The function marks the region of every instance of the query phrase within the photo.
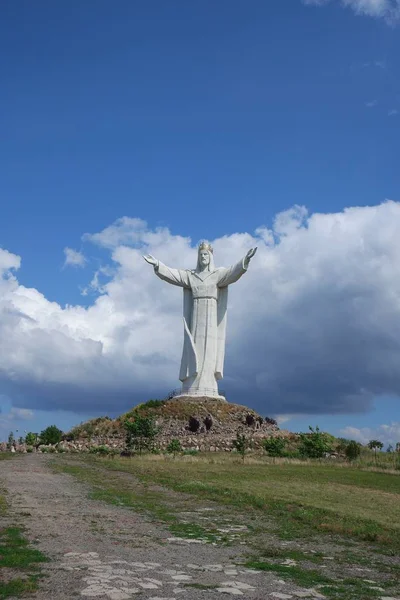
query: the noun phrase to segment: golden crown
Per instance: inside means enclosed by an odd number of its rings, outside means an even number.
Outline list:
[[[206,250],[212,253],[213,253],[213,249],[210,243],[206,242],[207,241],[202,241],[199,245],[199,249],[198,247],[199,252],[203,250]]]

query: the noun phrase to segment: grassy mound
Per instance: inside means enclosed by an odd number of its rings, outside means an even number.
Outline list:
[[[138,405],[126,413],[121,415],[114,420],[108,417],[101,417],[80,424],[67,433],[66,438],[75,440],[89,438],[96,436],[115,436],[124,435],[124,428],[123,424],[125,420],[133,420],[136,416],[151,417],[160,423],[175,422],[186,426],[190,417],[195,417],[201,421],[210,416],[220,429],[226,427],[237,427],[246,423],[246,418],[262,419],[258,413],[245,406],[203,398],[197,398],[193,401],[180,399],[160,400],[152,400]],[[272,426],[277,425],[271,418],[266,421]]]
[[[256,418],[259,417],[258,413],[248,407],[231,403],[199,398],[193,401],[174,399],[163,401],[155,400],[151,400],[135,407],[130,411],[119,417],[119,421],[135,417],[135,415],[148,416],[155,418],[174,419],[186,422],[191,416],[196,416],[201,418],[210,415],[216,419],[222,424],[233,421],[243,420],[244,416],[251,414]]]

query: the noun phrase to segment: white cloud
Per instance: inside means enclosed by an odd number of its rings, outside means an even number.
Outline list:
[[[70,266],[77,267],[84,267],[86,263],[86,259],[82,252],[73,249],[68,247],[67,246],[64,250],[65,260],[64,267]]]
[[[0,277],[3,277],[6,273],[10,278],[12,275],[12,271],[19,269],[21,262],[20,257],[17,256],[1,248],[0,249]]]
[[[349,439],[353,439],[367,445],[369,441],[374,439],[383,442],[385,446],[390,444],[395,448],[396,444],[400,442],[400,422],[392,422],[390,425],[384,424],[376,428],[362,428],[360,429],[355,427],[349,426],[340,431],[341,435]]]
[[[33,419],[34,414],[32,410],[20,408],[12,407],[10,411],[9,416],[10,419],[29,420]]]
[[[107,292],[104,282],[101,282],[101,278],[103,277],[107,280],[115,274],[115,270],[108,265],[101,267],[94,273],[93,277],[88,286],[84,287],[81,291],[83,296],[87,296],[90,292],[94,293],[98,293],[102,294]]]
[[[351,8],[357,15],[362,15],[379,18],[384,18],[387,22],[392,23],[396,22],[400,16],[400,0],[332,0],[336,3],[340,3],[342,6]],[[330,3],[331,0],[302,0],[304,4],[309,5],[322,6]],[[378,63],[377,66],[381,66]]]
[[[126,216],[116,220],[113,224],[107,227],[99,233],[92,234],[88,233],[83,235],[83,240],[92,242],[93,243],[106,248],[114,248],[121,245],[131,245],[137,243],[142,243],[143,237],[147,231],[147,223],[139,218],[131,218]]]
[[[373,101],[366,102],[365,105],[368,108],[372,108],[378,105],[377,100],[373,100]]]
[[[392,109],[388,111],[388,116],[396,116],[398,114],[398,110],[396,109]]]
[[[16,420],[30,420],[33,418],[34,414],[32,410],[26,409],[21,408],[11,407],[10,411],[6,413],[2,412],[0,408],[1,419],[8,422]]]
[[[400,397],[400,203],[389,201],[378,206],[349,208],[340,213],[308,215],[305,207],[295,207],[276,216],[272,230],[260,226],[255,234],[235,233],[212,241],[217,265],[227,265],[240,259],[250,247],[258,246],[259,250],[245,276],[230,291],[225,379],[221,387],[226,390],[231,401],[249,404],[267,414],[355,413],[367,410],[375,397],[391,394]],[[92,413],[117,413],[140,400],[165,396],[177,383],[182,340],[181,290],[159,280],[141,255],[147,251],[169,265],[187,268],[195,266],[197,250],[188,238],[172,235],[167,228],[149,229],[142,220],[123,218],[99,233],[85,237],[110,249],[111,263],[95,274],[90,287],[97,294],[91,306],[62,306],[48,300],[38,290],[22,286],[11,273],[21,264],[19,257],[4,251],[0,254],[0,340],[0,392],[12,398],[13,405],[20,408],[61,409]]]
[[[283,414],[285,415],[275,415],[274,417],[280,427],[289,421],[295,418],[300,415],[287,414]]]

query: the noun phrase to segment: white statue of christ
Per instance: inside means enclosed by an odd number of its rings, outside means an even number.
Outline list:
[[[209,397],[223,399],[218,392],[218,380],[222,379],[225,349],[227,310],[228,286],[238,280],[246,271],[251,259],[258,248],[251,249],[243,259],[229,268],[215,268],[212,248],[209,243],[203,242],[199,245],[197,266],[195,270],[171,269],[150,255],[143,256],[145,260],[152,265],[157,276],[167,282],[183,288],[184,292],[183,318],[184,322],[184,342],[179,379],[182,383],[182,396]]]

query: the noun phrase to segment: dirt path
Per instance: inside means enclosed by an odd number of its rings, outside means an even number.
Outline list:
[[[88,488],[69,475],[53,473],[47,463],[48,457],[37,454],[28,454],[14,460],[2,462],[0,478],[7,491],[10,505],[9,518],[26,528],[26,535],[51,561],[43,567],[47,576],[41,582],[39,592],[34,596],[35,600],[65,600],[77,597],[116,600],[135,598],[154,600],[191,599],[196,600],[237,596],[258,600],[272,598],[284,600],[299,597],[324,597],[315,590],[305,590],[283,581],[273,574],[246,569],[237,564],[243,556],[244,547],[229,547],[202,543],[198,540],[174,539],[164,526],[124,507],[113,506],[87,498]]]

